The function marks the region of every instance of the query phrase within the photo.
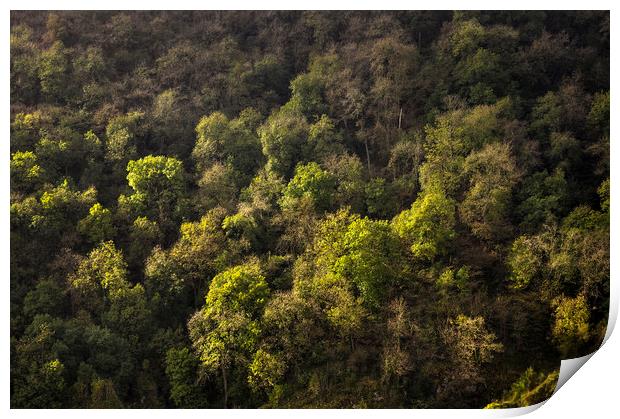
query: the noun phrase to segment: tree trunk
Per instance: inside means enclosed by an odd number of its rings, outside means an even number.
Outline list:
[[[221,367],[223,381],[224,397],[223,405],[225,410],[227,407],[227,401],[228,395],[227,382],[226,371],[223,365]]]
[[[199,303],[198,290],[199,286],[197,284],[193,284],[192,289],[193,293],[194,307],[198,307],[200,302]]]
[[[366,137],[364,140],[364,142],[367,159],[368,170],[369,178],[371,178],[371,168],[369,151],[368,146],[368,141]]]

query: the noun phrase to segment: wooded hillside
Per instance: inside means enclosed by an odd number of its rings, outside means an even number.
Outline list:
[[[609,26],[609,12],[32,12],[11,12],[11,278],[11,405],[15,408],[103,408],[342,407],[469,408],[525,406],[543,400],[553,392],[561,359],[583,355],[597,348],[605,334],[609,305]]]

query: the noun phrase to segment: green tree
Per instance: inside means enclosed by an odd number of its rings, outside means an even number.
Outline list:
[[[112,239],[115,233],[115,229],[113,225],[111,211],[103,207],[100,203],[95,203],[89,210],[89,215],[83,219],[78,224],[78,230],[83,234],[87,236],[91,242],[96,243]]]
[[[128,210],[136,214],[158,220],[159,224],[164,231],[169,231],[173,227],[173,223],[181,218],[185,210],[186,175],[181,161],[173,157],[150,155],[138,160],[131,160],[127,165],[127,182],[134,192],[128,196],[120,195],[119,200],[119,206],[127,206]]]
[[[184,347],[182,348],[171,348],[166,353],[166,373],[171,386],[170,393],[170,397],[176,406],[180,408],[201,408],[208,407],[206,396],[198,381],[197,373],[200,365],[200,361],[189,348]]]
[[[96,409],[118,409],[123,407],[115,389],[112,381],[108,379],[94,379],[91,384],[91,399],[88,407]]]
[[[67,306],[66,295],[66,290],[53,279],[48,279],[39,281],[34,289],[29,292],[24,298],[23,307],[24,314],[29,318],[33,318],[39,314],[48,314],[54,316],[60,316],[65,311]]]
[[[11,25],[10,44],[10,81],[11,97],[26,103],[31,103],[36,100],[40,90],[39,73],[39,68],[40,52],[31,38],[32,38],[32,29],[24,25]]]
[[[589,326],[590,316],[590,310],[583,295],[573,298],[565,297],[561,297],[554,301],[555,311],[554,316],[555,320],[552,331],[554,341],[556,342],[563,358],[573,358],[581,355],[583,346],[590,338],[590,330]]]
[[[81,85],[85,85],[89,83],[95,83],[102,80],[106,71],[106,66],[103,52],[100,47],[95,46],[91,46],[73,60],[72,67],[73,67],[75,76],[77,80]]]
[[[229,373],[232,368],[237,367],[243,368],[249,362],[249,358],[256,344],[260,332],[258,323],[243,311],[235,312],[226,310],[220,311],[210,311],[206,309],[197,312],[188,322],[189,336],[204,368],[210,373],[220,372],[222,380],[223,400],[222,405],[225,409],[228,405],[229,387]]]
[[[306,157],[308,145],[307,140],[309,127],[305,117],[300,113],[286,109],[282,109],[270,115],[266,122],[260,127],[258,131],[262,147],[263,154],[267,157],[267,167],[283,177],[290,177],[297,163],[304,160]]]
[[[140,124],[143,117],[143,113],[137,111],[113,117],[108,123],[106,127],[106,159],[123,167],[128,161],[136,156],[137,150],[137,137],[140,133]]]
[[[318,120],[309,127],[308,134],[308,140],[310,152],[313,157],[319,161],[330,155],[342,153],[344,151],[342,134],[337,131],[333,120],[326,115],[324,113]]]
[[[337,277],[333,279],[325,278],[326,281],[338,281],[338,277],[343,278],[355,287],[366,304],[371,307],[377,307],[389,289],[399,277],[398,269],[399,249],[397,238],[390,228],[389,223],[385,221],[374,221],[341,211],[334,215],[330,215],[318,226],[312,250],[316,255],[315,261],[319,273],[326,269]]]
[[[87,258],[81,262],[76,272],[69,277],[70,290],[72,301],[74,305],[97,315],[101,314],[104,309],[108,307],[114,296],[131,286],[127,280],[127,267],[121,251],[117,250],[112,241],[101,243],[98,247],[91,251]]]
[[[56,41],[50,48],[42,53],[38,70],[38,74],[40,81],[41,91],[49,100],[62,100],[67,98],[67,93],[70,77],[69,73],[70,69],[70,64],[68,59],[69,53],[61,41]]]
[[[295,175],[288,184],[284,192],[281,202],[282,207],[294,207],[300,198],[304,197],[308,197],[312,202],[317,211],[324,211],[329,209],[332,205],[336,184],[335,180],[332,175],[324,170],[316,162],[311,162],[307,164],[299,164],[295,169]]]
[[[206,305],[192,317],[188,324],[191,339],[194,347],[199,354],[203,366],[210,372],[220,371],[223,384],[223,406],[227,408],[228,400],[228,375],[230,369],[236,367],[245,368],[250,361],[249,357],[255,347],[260,331],[258,322],[254,320],[261,313],[269,294],[269,288],[256,263],[252,263],[233,267],[217,275],[213,280],[206,298]]]
[[[147,287],[151,293],[157,293],[161,296],[162,313],[179,310],[183,312],[189,308],[198,306],[211,280],[216,274],[232,264],[238,259],[240,251],[239,245],[228,238],[222,228],[222,224],[226,214],[220,207],[210,211],[197,222],[187,222],[182,224],[180,228],[180,238],[171,248],[164,250],[156,247],[146,262]],[[186,301],[184,293],[190,293],[190,302],[181,303],[177,300]]]
[[[252,262],[247,264],[235,266],[215,276],[212,281],[206,299],[206,303],[207,311],[212,311],[216,312],[226,309],[233,311],[243,311],[251,315],[255,315],[261,311],[269,295],[269,289],[266,281],[264,277],[261,273],[257,262]]]
[[[486,241],[495,241],[504,239],[510,235],[512,227],[509,217],[512,198],[512,190],[519,178],[515,162],[511,155],[509,145],[500,143],[485,145],[480,151],[471,154],[465,159],[464,170],[469,180],[470,186],[459,209],[461,217],[471,230],[474,235]]]
[[[448,196],[457,197],[462,191],[464,159],[473,151],[478,150],[487,144],[499,141],[510,126],[506,124],[506,117],[510,110],[511,104],[509,100],[503,98],[492,105],[481,105],[468,109],[461,105],[457,105],[455,109],[437,116],[434,123],[425,127],[425,136],[424,151],[426,160],[420,169],[420,182],[423,189],[442,187]]]
[[[40,207],[40,211],[32,215],[30,227],[36,231],[41,239],[48,238],[53,243],[73,242],[77,241],[76,233],[78,221],[87,214],[90,207],[95,204],[97,194],[95,188],[90,188],[82,192],[74,190],[66,179],[62,183],[55,187],[47,189],[39,198]]]
[[[323,97],[323,91],[325,87],[320,77],[312,72],[299,75],[291,81],[290,86],[291,94],[291,98],[284,107],[289,110],[299,113],[310,119],[317,119],[326,109]]]
[[[391,225],[396,233],[409,247],[415,258],[425,261],[432,261],[437,257],[446,253],[450,245],[451,240],[455,237],[455,203],[440,190],[426,192],[415,201],[410,209],[402,212],[393,219]]]
[[[224,164],[217,162],[203,171],[197,183],[199,187],[196,196],[196,205],[203,213],[218,206],[232,211],[236,206],[239,192],[238,179],[233,167],[229,164]]]
[[[372,178],[366,185],[364,189],[366,200],[366,208],[369,215],[381,218],[386,218],[394,214],[394,208],[397,206],[392,185],[383,178]]]
[[[272,389],[278,382],[284,373],[285,369],[284,363],[275,356],[260,348],[254,355],[251,363],[249,366],[248,383],[253,390],[257,391],[263,389]]]
[[[13,190],[28,192],[35,190],[44,178],[44,171],[38,163],[36,155],[30,151],[18,152],[12,154],[10,165],[10,177]]]
[[[557,383],[559,376],[559,371],[554,371],[547,374],[543,372],[537,372],[530,366],[511,386],[510,390],[505,393],[501,400],[494,401],[486,406],[485,409],[500,409],[521,407],[525,407],[540,403],[550,398],[556,389]]]
[[[547,248],[542,238],[538,236],[531,237],[527,236],[520,236],[513,242],[507,262],[509,268],[511,273],[509,277],[513,287],[519,289],[523,289],[538,280],[545,271],[545,259]]]
[[[563,212],[567,204],[568,196],[568,187],[563,170],[557,170],[551,174],[546,171],[537,172],[528,177],[523,180],[523,184],[518,190],[516,195],[521,202],[516,208],[515,211],[522,220],[520,227],[523,231],[534,232],[545,223],[553,223]]]
[[[192,155],[199,173],[206,169],[216,162],[223,164],[229,163],[235,170],[247,177],[251,177],[254,173],[262,159],[260,148],[260,144],[255,132],[253,120],[257,118],[256,112],[251,109],[245,109],[236,119],[230,120],[221,112],[216,112],[202,118],[196,127],[197,140]]]

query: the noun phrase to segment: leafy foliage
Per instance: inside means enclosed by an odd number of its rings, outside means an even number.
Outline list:
[[[591,353],[603,341],[609,312],[610,168],[609,11],[277,11],[273,12],[53,11],[11,12],[10,213],[11,406],[17,408],[301,408],[458,408],[527,406],[551,396],[560,359]]]

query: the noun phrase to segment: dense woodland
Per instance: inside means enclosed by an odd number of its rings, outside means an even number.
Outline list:
[[[561,359],[583,355],[598,347],[606,331],[609,297],[609,12],[298,12],[11,12],[11,147],[10,165],[11,403],[12,407],[82,408],[435,407],[516,407],[542,401],[554,390]]]

